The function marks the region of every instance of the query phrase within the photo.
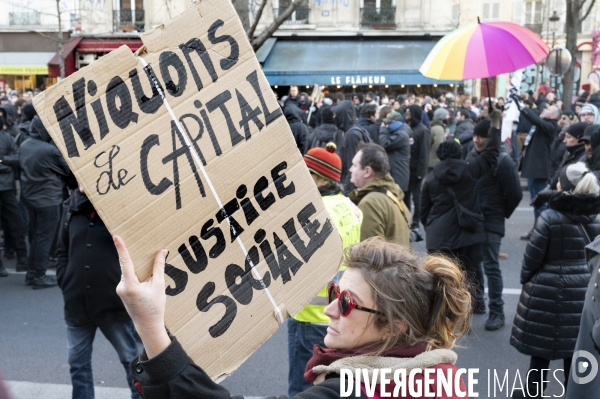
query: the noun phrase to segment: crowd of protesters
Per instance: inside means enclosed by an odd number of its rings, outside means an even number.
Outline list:
[[[575,348],[591,351],[600,361],[600,300],[596,301],[600,271],[600,196],[600,94],[583,93],[567,112],[550,89],[492,101],[436,91],[430,96],[388,93],[327,94],[316,102],[293,86],[280,103],[294,139],[348,254],[329,286],[288,322],[289,396],[301,398],[338,398],[339,379],[329,364],[349,365],[355,356],[372,356],[377,363],[389,356],[401,368],[400,358],[418,358],[432,368],[452,369],[457,356],[449,351],[458,336],[468,333],[471,314],[487,314],[486,329],[494,332],[505,325],[503,290],[500,249],[506,222],[523,198],[521,179],[526,179],[534,217],[533,226],[520,237],[527,242],[521,274],[522,291],[509,343],[531,359],[531,375],[520,397],[540,397],[550,360],[563,359],[568,398],[590,397],[600,386],[573,384],[569,371]],[[136,354],[133,323],[162,323],[160,311],[152,316],[126,305],[146,295],[134,275],[121,240],[115,242],[73,176],[31,104],[34,93],[0,93],[0,220],[4,237],[4,258],[17,258],[16,271],[26,271],[24,283],[37,289],[59,285],[64,295],[69,359],[74,398],[93,397],[91,353],[95,331],[99,328],[118,352],[134,397],[228,397],[229,393],[211,382],[198,366],[186,367],[191,362],[174,338],[162,333],[140,335],[147,351],[128,367]],[[517,106],[521,119],[513,124],[513,136],[502,143],[500,133],[504,106]],[[410,244],[424,240],[427,254],[414,255]],[[427,348],[437,352],[444,360],[422,360]],[[155,272],[164,269],[164,253],[156,255]],[[164,290],[164,276],[155,274],[156,286]],[[56,279],[46,273],[51,262],[56,266]],[[355,326],[368,336],[352,336]],[[9,274],[0,263],[0,277]],[[370,338],[379,343],[374,352]]]

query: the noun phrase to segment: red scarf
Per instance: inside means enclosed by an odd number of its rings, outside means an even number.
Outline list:
[[[321,348],[318,344],[313,346],[313,355],[307,364],[304,377],[308,382],[314,382],[318,375],[312,371],[313,367],[320,365],[328,366],[335,361],[343,358],[368,354],[375,352],[379,349],[371,344],[367,344],[356,348],[336,350],[338,349]],[[405,347],[396,346],[385,352],[381,356],[385,357],[412,358],[424,352],[427,346],[427,342],[422,342],[411,346],[403,346]]]

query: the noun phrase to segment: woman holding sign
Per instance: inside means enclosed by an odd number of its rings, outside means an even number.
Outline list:
[[[422,257],[413,254],[403,246],[386,242],[379,238],[372,238],[348,248],[345,261],[347,268],[338,285],[331,284],[328,291],[330,305],[324,311],[331,318],[325,339],[328,350],[317,347],[306,369],[305,378],[315,385],[293,397],[299,399],[321,399],[347,397],[348,389],[355,398],[380,398],[384,392],[409,398],[424,397],[426,393],[434,392],[436,398],[453,398],[466,397],[467,393],[459,371],[455,365],[457,357],[451,349],[457,336],[464,334],[470,327],[471,299],[464,276],[458,266],[448,259],[429,255]],[[164,268],[167,251],[163,249],[156,255],[151,278],[145,282],[139,282],[124,242],[116,235],[114,241],[119,253],[124,278],[116,289],[133,320],[146,349],[131,365],[135,386],[145,399],[192,398],[229,399],[231,395],[225,388],[213,382],[208,375],[187,356],[175,337],[169,336],[164,328],[165,296]],[[353,384],[352,379],[357,369],[370,376],[387,368],[387,381],[383,385],[371,378],[363,384]],[[449,382],[449,388],[444,389],[436,382],[440,378]],[[356,397],[352,390],[356,385],[361,387]]]

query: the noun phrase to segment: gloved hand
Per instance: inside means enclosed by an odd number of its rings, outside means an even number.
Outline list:
[[[497,109],[494,109],[490,115],[491,124],[491,128],[493,128],[500,129],[501,121],[502,120],[502,116],[501,112]]]
[[[516,94],[514,93],[510,95],[511,98],[515,103],[519,111],[521,111],[524,106],[524,105],[521,101],[520,97]]]

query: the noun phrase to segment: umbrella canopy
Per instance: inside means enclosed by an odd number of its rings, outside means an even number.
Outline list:
[[[460,28],[443,37],[432,50],[419,70],[424,76],[440,80],[462,80],[492,77],[500,74],[512,72],[538,62],[548,55],[549,48],[540,37],[530,30],[520,25],[510,22],[484,22]]]

